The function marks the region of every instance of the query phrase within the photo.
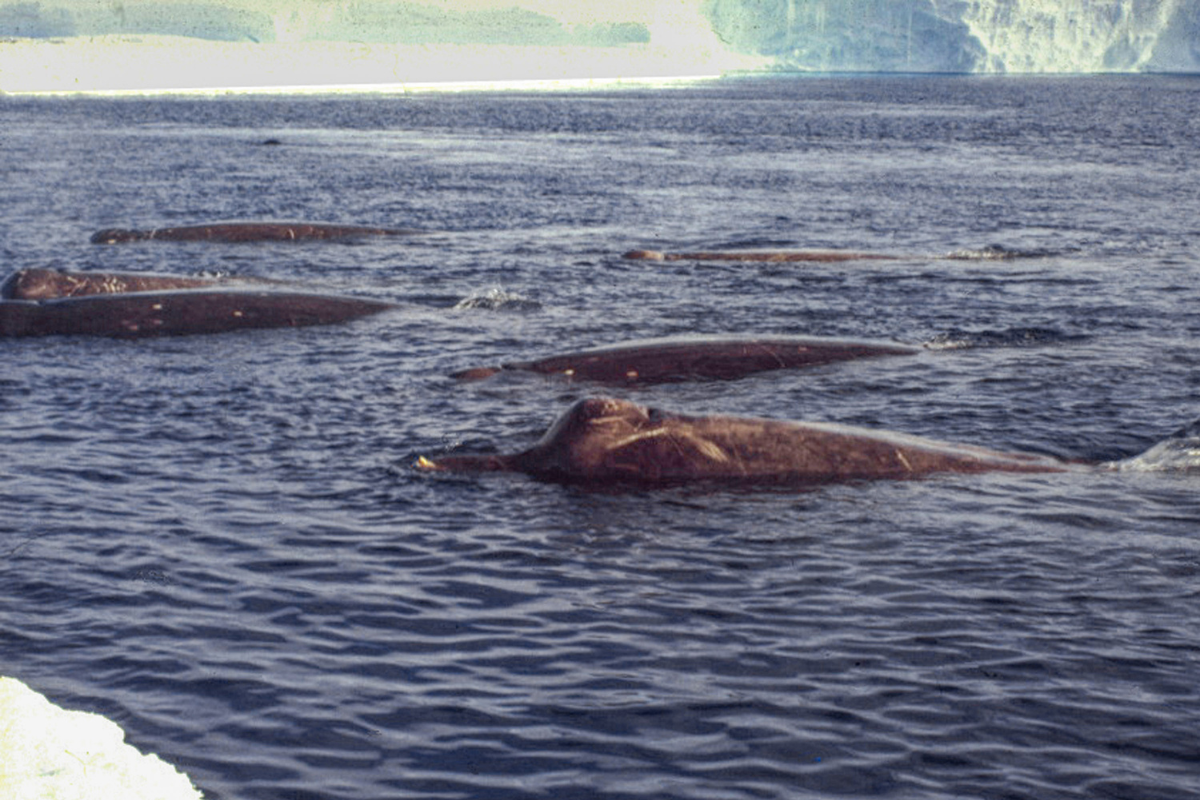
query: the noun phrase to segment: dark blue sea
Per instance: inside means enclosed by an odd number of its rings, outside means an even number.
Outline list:
[[[0,248],[5,266],[264,276],[399,302],[400,310],[337,326],[139,340],[57,337],[0,342],[0,668],[63,706],[113,718],[136,746],[185,770],[210,800],[376,800],[384,798],[922,798],[1184,798],[1200,787],[1200,472],[1143,461],[1055,475],[948,475],[917,481],[825,485],[803,492],[702,488],[606,491],[538,482],[522,475],[429,475],[411,467],[417,455],[521,450],[577,398],[611,394],[673,410],[840,422],[1100,463],[1131,458],[1200,419],[1200,81],[1186,76],[1047,78],[752,76],[657,88],[318,96],[0,97]],[[470,385],[446,377],[456,370],[642,338],[707,333],[830,335],[932,345],[919,354],[717,381],[616,389],[515,372]],[[178,225],[233,219],[285,219],[423,228],[428,236],[354,242],[89,244],[97,228]],[[840,248],[898,255],[898,260],[822,264],[625,261],[625,250]]]

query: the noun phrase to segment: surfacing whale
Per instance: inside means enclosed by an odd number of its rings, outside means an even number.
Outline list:
[[[640,249],[626,251],[621,257],[628,260],[671,261],[691,260],[708,261],[787,262],[815,262],[828,263],[858,260],[898,260],[899,256],[884,254],[852,251],[830,250],[762,250],[758,249],[680,252],[668,252]]]
[[[13,300],[48,300],[104,294],[115,294],[205,288],[248,286],[275,282],[256,278],[184,276],[147,273],[110,273],[71,271],[41,268],[26,268],[14,273],[0,285],[0,299]]]
[[[293,288],[263,288],[270,282],[247,279],[187,277],[130,273],[89,273],[27,268],[11,275],[0,287],[0,336],[95,335],[133,338],[151,336],[214,333],[250,328],[293,327],[337,323],[395,308],[392,303],[362,298],[324,294]]]
[[[409,236],[424,233],[420,230],[297,222],[225,222],[212,224],[146,229],[142,230],[114,228],[100,230],[92,235],[90,241],[94,244],[113,244],[147,240],[237,242],[318,240],[341,239],[375,236]]]
[[[495,367],[480,367],[453,373],[451,377],[461,380],[480,380],[504,371],[523,371],[591,381],[612,385],[644,385],[695,380],[731,380],[764,371],[812,366],[860,358],[916,354],[921,348],[887,342],[799,336],[702,336],[651,339],[563,354],[532,361],[508,362]]]
[[[1054,252],[1043,250],[1018,250],[1006,248],[1000,245],[989,245],[979,249],[962,249],[938,256],[922,256],[890,254],[843,250],[797,249],[761,249],[757,248],[675,252],[669,252],[646,249],[635,249],[623,253],[622,258],[629,260],[664,261],[784,262],[801,262],[830,263],[863,260],[900,260],[913,258],[956,261],[1003,260],[1047,257]]]
[[[420,470],[451,472],[517,471],[548,481],[594,485],[625,485],[644,489],[706,482],[723,486],[771,486],[801,488],[822,483],[879,479],[916,479],[938,473],[968,473],[1001,472],[1028,473],[1061,472],[1076,468],[1072,463],[1037,455],[1006,452],[851,426],[728,416],[687,416],[612,398],[592,398],[579,401],[560,417],[537,444],[525,451],[509,455],[448,455],[433,459],[420,457],[415,466]]]

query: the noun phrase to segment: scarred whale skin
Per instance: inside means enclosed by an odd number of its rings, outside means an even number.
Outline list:
[[[511,455],[450,455],[435,459],[419,458],[417,468],[436,471],[519,471],[544,480],[595,485],[622,484],[650,488],[704,482],[725,485],[802,487],[821,483],[876,479],[912,479],[939,473],[1017,472],[1021,473],[1060,472],[1073,468],[1068,463],[1041,456],[1005,452],[850,426],[726,416],[689,416],[667,412],[618,399],[594,398],[579,401],[565,413],[533,448]]]
[[[239,288],[256,285],[249,281],[112,273],[73,273],[39,269],[18,271],[0,286],[0,336],[91,335],[130,337],[215,333],[250,328],[294,327],[342,322],[394,308],[393,304],[381,301],[292,290],[263,290]]]
[[[740,250],[720,251],[664,252],[652,250],[636,249],[624,253],[622,257],[628,260],[671,261],[690,260],[711,261],[788,262],[820,262],[827,263],[857,260],[897,260],[897,256],[883,254],[851,251],[829,250]]]
[[[793,336],[756,337],[736,336],[713,336],[652,339],[558,355],[534,361],[511,362],[495,367],[480,367],[454,373],[451,377],[463,380],[480,380],[504,371],[524,371],[592,381],[612,385],[643,385],[694,380],[732,380],[757,372],[811,366],[858,358],[916,354],[921,348],[886,342]]]
[[[1054,253],[1046,250],[1016,250],[997,245],[990,245],[977,249],[961,249],[943,255],[927,256],[900,255],[843,250],[787,249],[777,250],[757,249],[667,252],[645,249],[636,249],[625,252],[621,257],[628,260],[665,261],[791,262],[804,262],[827,263],[863,260],[899,260],[912,258],[959,261],[998,260],[1008,260],[1045,257]]]
[[[144,273],[96,273],[40,268],[26,268],[13,273],[0,287],[0,299],[17,300],[45,300],[92,295],[234,286],[268,282],[256,278],[179,276]]]
[[[424,233],[418,230],[296,222],[226,222],[211,224],[138,230],[114,228],[97,231],[89,240],[94,244],[112,244],[149,240],[237,242],[319,240],[375,236],[404,236]]]

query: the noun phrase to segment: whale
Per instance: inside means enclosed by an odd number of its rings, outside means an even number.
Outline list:
[[[29,337],[53,335],[85,335],[136,338],[154,336],[219,333],[238,329],[292,327],[339,323],[393,309],[395,304],[366,298],[325,294],[296,288],[263,288],[263,282],[247,279],[184,277],[146,274],[70,272],[37,268],[17,271],[0,285],[0,337]]]
[[[1058,473],[1078,468],[1072,463],[1040,455],[1000,451],[904,434],[836,424],[730,416],[689,416],[610,397],[581,399],[565,412],[531,448],[512,454],[448,454],[436,458],[418,457],[414,467],[425,472],[521,472],[543,481],[594,486],[629,486],[648,489],[702,483],[724,486],[771,486],[797,489],[833,482],[917,479],[940,473]]]
[[[942,255],[903,255],[841,250],[793,249],[751,249],[669,252],[646,249],[634,249],[621,254],[625,260],[661,261],[705,261],[778,263],[799,262],[830,263],[869,260],[927,259],[956,261],[1009,260],[1044,257],[1053,255],[1052,251],[1038,249],[1028,250],[1011,249],[1000,245],[990,245],[977,249],[961,249]]]
[[[757,262],[807,262],[830,263],[860,260],[898,260],[899,256],[884,254],[852,251],[830,250],[759,250],[755,249],[720,251],[670,252],[642,249],[635,249],[623,253],[622,258],[629,260],[664,261],[734,261]]]
[[[733,380],[759,372],[813,366],[853,359],[917,354],[922,348],[880,341],[779,335],[775,336],[702,336],[649,339],[555,355],[536,360],[507,362],[496,366],[476,367],[452,373],[450,377],[463,381],[483,380],[502,372],[527,372],[612,385],[646,385],[697,380]]]
[[[48,300],[91,295],[172,290],[279,283],[265,279],[228,276],[216,277],[182,276],[148,273],[118,273],[71,271],[44,268],[27,268],[16,271],[0,285],[0,299],[13,300]]]
[[[145,229],[108,228],[97,231],[89,238],[92,244],[114,244],[153,240],[176,241],[207,241],[233,243],[248,242],[346,239],[373,236],[407,236],[421,234],[425,231],[412,229],[372,227],[299,222],[224,222],[211,224]]]

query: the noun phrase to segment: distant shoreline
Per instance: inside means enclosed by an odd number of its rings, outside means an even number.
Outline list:
[[[0,40],[0,92],[13,94],[273,93],[348,91],[392,92],[492,88],[516,84],[572,86],[606,83],[689,80],[768,68],[768,59],[731,53],[718,45],[698,44],[683,50],[650,44],[634,44],[616,47],[503,45],[399,45],[344,42],[268,43],[209,41],[176,36],[108,35],[92,37]]]

